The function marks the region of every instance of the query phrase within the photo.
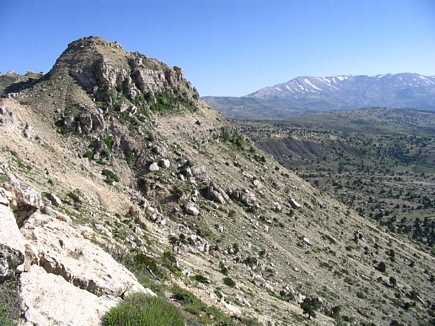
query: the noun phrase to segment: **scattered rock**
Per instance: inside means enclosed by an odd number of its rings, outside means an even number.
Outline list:
[[[166,159],[163,159],[159,161],[159,166],[162,168],[169,168],[170,166],[170,160]]]
[[[157,163],[155,162],[154,162],[150,164],[149,168],[148,168],[150,172],[155,172],[159,170],[160,169]]]
[[[48,192],[47,197],[54,206],[61,206],[62,204],[62,203],[61,199],[54,194],[53,193],[49,193]]]
[[[197,166],[193,166],[190,168],[192,177],[195,181],[200,182],[206,182],[209,178],[204,165],[199,165]]]
[[[199,211],[195,204],[192,202],[188,202],[185,206],[185,212],[190,215],[196,216],[199,215]]]
[[[301,206],[294,198],[290,198],[289,201],[290,205],[295,209],[299,209]]]

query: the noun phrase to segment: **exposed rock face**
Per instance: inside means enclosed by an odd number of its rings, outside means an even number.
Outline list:
[[[80,39],[69,44],[68,47],[57,61],[50,73],[55,74],[66,69],[70,75],[74,77],[83,88],[89,93],[94,95],[96,99],[103,100],[110,103],[113,99],[108,95],[107,90],[123,87],[125,90],[125,94],[129,100],[134,100],[140,93],[152,93],[164,91],[172,92],[174,88],[185,82],[183,75],[182,69],[178,67],[170,68],[157,60],[149,58],[136,52],[134,53],[129,53],[124,50],[121,45],[116,42],[110,42],[98,37],[89,37]],[[96,52],[99,56],[99,60],[94,61]],[[194,98],[198,99],[199,95],[194,91]]]
[[[12,211],[9,207],[2,204],[0,206],[0,278],[0,282],[13,276],[18,266],[24,263],[24,240],[19,230]]]
[[[81,290],[71,283],[67,282],[59,275],[48,273],[40,266],[33,265],[28,272],[21,274],[21,296],[26,310],[24,314],[25,325],[99,325],[103,316],[109,309],[122,301],[120,298],[105,296],[97,296],[85,290]]]
[[[41,195],[33,189],[21,189],[3,184],[0,193],[0,282],[20,272],[21,298],[25,310],[24,315],[25,325],[99,325],[104,312],[120,302],[122,297],[134,292],[143,292],[153,296],[152,291],[145,289],[127,269],[118,263],[106,252],[88,240],[69,224],[66,218],[59,218],[61,214],[46,206],[42,206],[40,211]],[[23,227],[18,228],[19,222]],[[4,188],[11,189],[13,193]]]

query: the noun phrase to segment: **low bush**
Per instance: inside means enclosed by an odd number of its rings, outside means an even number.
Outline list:
[[[223,278],[223,280],[224,284],[230,287],[234,287],[236,286],[236,282],[232,279],[230,277],[227,277]]]
[[[103,317],[103,326],[132,326],[136,325],[151,326],[171,325],[174,326],[184,326],[184,322],[181,314],[177,309],[177,308],[162,298],[147,296],[141,293],[136,293],[131,295],[121,304],[113,308]]]

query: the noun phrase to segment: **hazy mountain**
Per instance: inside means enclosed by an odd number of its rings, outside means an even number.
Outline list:
[[[367,107],[412,108],[416,109],[435,110],[435,76],[424,76],[413,73],[402,73],[371,76],[360,76],[346,75],[327,77],[314,77],[308,76],[298,77],[287,82],[263,88],[251,94],[239,98],[223,97],[203,97],[206,102],[228,117],[233,118],[244,118],[267,119],[286,118],[292,116],[334,110],[350,110]]]

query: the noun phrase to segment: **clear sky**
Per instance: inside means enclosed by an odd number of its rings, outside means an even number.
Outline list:
[[[198,90],[201,96],[239,96],[246,95],[263,87],[285,82],[298,76],[328,76],[344,74],[367,75],[407,72],[415,72],[424,75],[435,75],[435,0],[169,0],[0,0],[0,72],[11,70],[24,74],[27,70],[48,72],[57,58],[73,40],[87,36],[100,36],[112,41],[117,41],[128,51],[136,51],[160,60],[171,66],[177,65],[183,68],[185,76]]]

